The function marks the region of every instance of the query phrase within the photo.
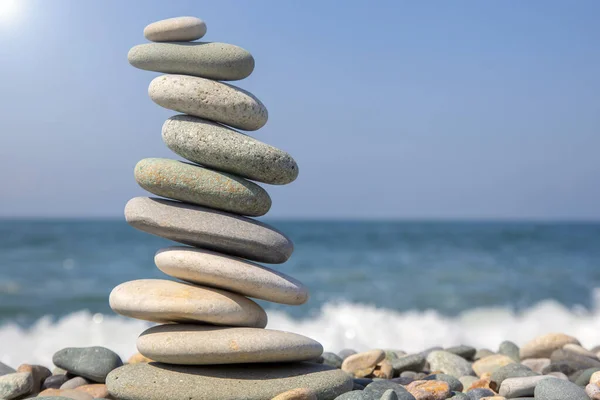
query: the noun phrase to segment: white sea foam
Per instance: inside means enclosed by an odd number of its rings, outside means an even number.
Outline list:
[[[269,328],[291,331],[309,336],[321,342],[326,350],[337,351],[347,347],[362,350],[373,348],[401,349],[410,352],[434,346],[451,346],[463,343],[495,350],[500,342],[507,339],[522,344],[537,335],[550,332],[565,332],[578,338],[584,346],[592,347],[600,343],[600,290],[595,290],[593,307],[590,311],[579,307],[569,309],[554,301],[544,301],[522,312],[516,313],[504,308],[473,309],[454,317],[445,316],[435,311],[412,311],[400,312],[361,304],[339,303],[326,304],[315,317],[299,320],[279,311],[269,311]],[[15,367],[23,362],[51,365],[52,353],[61,348],[71,346],[105,346],[116,351],[125,359],[135,352],[135,341],[138,335],[151,324],[145,322],[113,316],[106,316],[80,311],[53,322],[50,317],[41,318],[30,328],[24,329],[14,324],[0,325],[0,361]]]

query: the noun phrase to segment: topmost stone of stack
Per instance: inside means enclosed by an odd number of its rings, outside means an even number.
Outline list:
[[[207,28],[205,22],[198,18],[187,16],[185,17],[179,17],[162,20],[149,24],[144,30],[144,35],[148,40],[156,42],[172,42],[177,41],[181,42],[192,41],[202,38],[206,34]]]

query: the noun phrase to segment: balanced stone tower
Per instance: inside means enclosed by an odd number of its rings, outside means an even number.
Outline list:
[[[244,79],[252,73],[255,62],[249,52],[235,45],[212,42],[194,42],[206,34],[206,23],[195,17],[179,17],[156,22],[145,27],[144,36],[152,42],[133,47],[128,54],[129,63],[137,68],[164,73],[149,84],[149,96],[158,105],[182,113],[168,119],[162,127],[162,138],[170,149],[189,162],[156,158],[142,159],[135,167],[135,178],[139,185],[159,197],[140,197],[129,200],[124,211],[127,222],[137,229],[184,244],[159,250],[155,257],[156,267],[177,280],[142,279],[123,283],[115,288],[110,295],[110,305],[114,311],[125,316],[160,323],[141,334],[136,342],[139,352],[154,362],[127,365],[114,370],[107,378],[107,388],[114,398],[134,400],[268,399],[295,388],[307,389],[320,399],[331,399],[353,388],[351,378],[340,370],[309,362],[321,356],[322,346],[314,340],[297,334],[267,329],[267,313],[249,297],[290,305],[300,305],[308,300],[308,289],[295,279],[256,263],[284,263],[292,254],[293,244],[282,232],[250,218],[266,214],[272,205],[268,193],[253,181],[281,185],[295,181],[299,168],[289,154],[235,130],[258,131],[267,121],[267,109],[254,95],[238,87],[221,82]]]

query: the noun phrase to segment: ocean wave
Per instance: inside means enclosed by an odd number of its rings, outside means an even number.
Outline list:
[[[396,311],[368,305],[339,302],[325,304],[314,317],[296,320],[282,311],[270,311],[268,328],[284,330],[306,335],[320,341],[327,351],[338,351],[344,348],[363,350],[371,348],[400,349],[409,352],[419,351],[432,346],[449,346],[464,344],[495,350],[503,340],[511,340],[520,345],[540,334],[551,332],[563,332],[577,337],[584,346],[591,347],[600,344],[600,288],[593,292],[593,309],[580,307],[568,308],[551,299],[519,312],[505,308],[475,308],[452,317],[445,316],[435,310],[423,311]],[[30,327],[24,328],[14,323],[6,323],[0,327],[0,361],[15,367],[24,362],[50,366],[53,353],[62,348],[97,345],[110,348],[120,354],[125,360],[136,351],[135,342],[137,336],[152,324],[142,321],[80,311],[56,320],[49,316],[40,319]]]

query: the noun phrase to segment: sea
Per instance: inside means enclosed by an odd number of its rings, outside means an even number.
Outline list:
[[[268,328],[285,330],[307,335],[321,342],[326,350],[383,348],[417,351],[430,347],[463,344],[494,349],[505,339],[521,344],[539,334],[559,331],[574,335],[586,346],[600,345],[600,223],[537,222],[302,221],[266,220],[294,240],[295,250],[288,263],[271,266],[302,281],[310,290],[310,300],[302,306],[287,306],[258,301],[269,313]],[[125,358],[134,353],[136,336],[152,324],[118,316],[109,309],[108,297],[112,288],[125,281],[143,278],[168,278],[154,266],[153,256],[158,249],[169,246],[172,242],[137,231],[121,220],[0,220],[0,361],[15,366],[25,362],[51,365],[52,354],[63,347],[99,345],[111,348]]]

